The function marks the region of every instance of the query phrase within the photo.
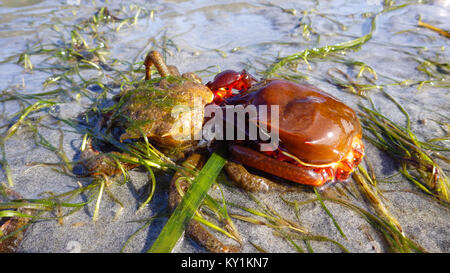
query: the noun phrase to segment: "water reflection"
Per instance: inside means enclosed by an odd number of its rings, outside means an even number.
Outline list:
[[[14,8],[21,7],[29,6],[37,4],[43,2],[43,0],[3,0],[1,1],[0,2],[0,7]]]

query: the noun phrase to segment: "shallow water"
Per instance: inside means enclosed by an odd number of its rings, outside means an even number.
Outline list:
[[[70,40],[70,32],[76,25],[93,16],[104,5],[118,18],[132,18],[141,7],[140,16],[119,28],[121,22],[114,22],[99,27],[99,31],[107,41],[104,51],[111,57],[125,62],[113,64],[116,70],[127,70],[130,64],[141,61],[150,49],[166,49],[165,54],[168,63],[177,65],[180,71],[198,71],[205,83],[218,72],[227,69],[245,69],[257,76],[279,57],[283,57],[306,49],[336,44],[363,36],[370,31],[370,15],[383,10],[383,1],[370,0],[356,1],[277,1],[270,5],[268,1],[184,1],[134,1],[132,5],[127,1],[11,1],[0,1],[0,85],[0,90],[15,90],[21,94],[32,94],[52,90],[55,85],[44,87],[43,83],[53,75],[51,71],[39,69],[45,66],[46,55],[31,55],[30,60],[35,68],[28,72],[21,63],[17,63],[20,53],[32,51],[37,45],[62,45]],[[385,90],[400,101],[411,116],[413,130],[422,139],[440,137],[448,133],[442,123],[449,122],[449,72],[437,75],[447,84],[447,88],[438,87],[440,82],[416,68],[425,58],[441,64],[449,64],[450,40],[431,30],[417,27],[417,18],[445,30],[450,30],[450,0],[436,1],[397,1],[395,5],[410,4],[398,9],[380,14],[377,18],[376,29],[371,40],[359,50],[336,54],[346,59],[364,62],[377,73],[376,85],[386,84]],[[28,252],[70,252],[69,242],[79,242],[81,252],[118,252],[129,236],[142,225],[128,221],[149,217],[165,209],[167,186],[162,182],[169,178],[162,176],[156,198],[146,210],[135,216],[136,208],[145,197],[148,180],[143,171],[133,171],[130,184],[114,190],[116,195],[124,203],[124,210],[118,220],[112,221],[119,206],[106,197],[103,202],[98,223],[92,223],[92,206],[66,218],[63,227],[53,221],[43,221],[30,228],[19,251]],[[404,191],[418,191],[404,180],[400,183],[380,185],[389,201],[390,208],[401,224],[406,234],[413,237],[426,249],[433,252],[449,252],[448,210],[421,194],[412,194]],[[29,162],[56,162],[60,160],[54,153],[35,144],[32,133],[25,129],[6,141],[6,157],[11,167],[16,190],[27,198],[37,198],[41,192],[48,191],[59,193],[75,188],[77,179],[55,172],[50,167],[28,166]],[[305,205],[301,214],[302,223],[309,231],[341,241],[352,252],[386,251],[381,238],[361,217],[330,202],[329,208],[344,228],[348,240],[343,239],[319,205]],[[309,61],[310,67],[303,62],[299,62],[296,73],[305,81],[329,92],[355,108],[362,99],[339,88],[330,82],[330,69],[338,68],[362,83],[371,83],[363,78],[356,79],[359,69],[330,59]],[[245,242],[243,252],[256,252],[249,241],[271,252],[294,252],[292,245],[274,236],[270,228],[236,221]],[[91,100],[85,97],[75,99],[81,90],[72,89],[67,96],[61,96],[57,116],[65,118],[74,118],[90,106]],[[165,220],[150,225],[146,232],[139,233],[124,251],[136,252],[145,251],[158,234]],[[374,147],[368,145],[367,156],[373,163],[376,173],[383,177],[392,175],[398,167]],[[64,127],[64,138],[62,145],[69,159],[77,158],[82,135]],[[369,90],[372,98],[385,115],[399,122],[404,122],[404,116],[376,90]],[[257,195],[286,217],[295,219],[293,209],[285,205],[277,194]],[[16,100],[1,104],[4,111],[0,124],[7,124],[22,107]],[[224,188],[228,200],[248,206],[254,206],[250,199],[236,189]],[[57,145],[60,139],[60,131],[40,127],[40,134]],[[181,240],[175,251],[180,252],[203,251],[189,240]],[[312,241],[313,249],[319,252],[340,252],[335,245]],[[433,84],[424,84],[420,91],[417,85],[389,85],[407,80],[419,81],[432,79]],[[290,196],[299,200],[313,198],[314,194],[307,190],[302,194]],[[99,40],[83,32],[87,43],[92,46],[99,44]],[[86,78],[98,76],[98,70],[81,72]],[[111,83],[113,79],[104,76],[103,84]],[[35,119],[49,112],[33,114]],[[366,71],[365,75],[370,79],[374,76]],[[2,174],[1,181],[6,181],[6,177]]]

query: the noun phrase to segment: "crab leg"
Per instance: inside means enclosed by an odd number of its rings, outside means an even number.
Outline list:
[[[0,253],[12,253],[16,251],[24,237],[24,233],[27,229],[26,224],[32,219],[28,217],[22,217],[14,216],[10,218],[6,217],[4,218],[0,217],[0,232],[2,240],[0,240]],[[24,198],[20,194],[12,190],[5,187],[4,192],[5,201],[9,201],[12,199],[19,200]],[[18,208],[17,212],[24,214],[31,215],[36,214],[30,209],[22,208]],[[3,201],[1,197],[0,195],[0,201]]]
[[[233,162],[229,161],[224,167],[227,174],[234,184],[239,187],[246,191],[253,192],[264,192],[264,193],[272,191],[288,191],[289,189],[277,183],[263,177],[249,173],[243,165]]]
[[[298,183],[314,186],[319,186],[326,182],[326,180],[323,176],[322,173],[316,172],[311,168],[301,168],[292,164],[274,159],[270,157],[246,147],[238,145],[231,145],[230,148],[232,158],[237,161],[243,163],[247,166],[262,170],[267,173]]]
[[[88,138],[87,144],[85,150],[81,153],[80,157],[81,161],[81,165],[83,165],[87,171],[89,175],[94,176],[105,175],[110,176],[118,174],[122,172],[122,171],[118,166],[116,162],[112,157],[117,156],[132,158],[128,154],[124,153],[116,152],[112,152],[103,154],[96,150],[95,149],[92,144],[92,140]],[[124,162],[121,162],[122,166],[125,170],[129,170],[138,167],[138,165]]]

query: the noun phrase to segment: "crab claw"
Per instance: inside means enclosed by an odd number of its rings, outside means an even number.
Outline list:
[[[245,70],[240,71],[242,72],[237,72],[233,70],[225,70],[214,77],[213,81],[207,82],[206,86],[211,89],[214,94],[214,102],[217,104],[221,103],[225,99],[233,96],[232,90],[235,89],[241,92],[247,91],[257,80]]]
[[[102,153],[98,151],[93,147],[92,140],[88,139],[86,144],[86,148],[82,152],[80,156],[81,161],[81,165],[86,169],[87,173],[91,176],[98,176],[102,175],[111,176],[121,173],[122,169],[118,167],[118,161],[113,159],[118,156],[123,157],[128,157],[129,159],[133,159],[127,154],[118,152]],[[126,170],[133,169],[139,165],[125,162],[122,162],[121,165]]]

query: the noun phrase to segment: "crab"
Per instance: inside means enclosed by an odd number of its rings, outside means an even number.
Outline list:
[[[274,151],[260,151],[258,141],[246,141],[245,145],[233,143],[229,148],[233,161],[294,182],[318,187],[329,181],[342,181],[347,180],[352,171],[361,161],[364,154],[364,146],[362,142],[362,130],[359,119],[351,108],[329,94],[311,85],[300,84],[285,80],[277,79],[265,79],[259,82],[244,70],[240,72],[226,70],[215,77],[213,81],[207,84],[215,95],[215,102],[223,104],[230,104],[279,106],[279,115],[278,128],[280,145]],[[261,178],[253,179],[251,183],[245,184],[249,180],[249,175],[242,176],[242,168],[230,163],[225,168],[228,174],[243,187],[249,190],[257,191],[271,188],[271,183]],[[272,122],[268,116],[267,126],[271,128]],[[232,89],[237,89],[240,94],[234,94]]]
[[[158,51],[151,51],[146,57],[144,63],[146,70],[145,82],[140,83],[135,89],[125,89],[118,95],[113,98],[117,103],[113,111],[107,113],[100,119],[97,130],[104,127],[121,142],[143,139],[145,137],[154,144],[166,155],[171,159],[176,161],[185,156],[191,149],[195,148],[196,142],[193,137],[201,128],[188,123],[190,130],[178,130],[187,122],[193,122],[191,115],[203,115],[202,106],[199,110],[193,106],[194,97],[203,106],[213,101],[213,93],[205,85],[201,84],[201,80],[196,74],[189,72],[181,75],[176,67],[166,65]],[[90,140],[86,148],[81,154],[81,159],[89,174],[93,175],[104,174],[108,176],[116,174],[121,171],[108,154],[102,154],[94,148]],[[193,110],[185,111],[178,115],[173,114],[173,108],[181,104]],[[161,77],[155,81],[151,80],[151,65],[156,67]],[[125,168],[130,169],[138,165],[124,163]],[[120,152],[111,152],[116,155]],[[199,111],[194,113],[190,111]]]
[[[204,117],[203,109],[207,104],[226,105],[279,105],[280,117],[278,129],[280,146],[270,152],[260,150],[261,142],[257,140],[232,141],[229,146],[230,161],[225,165],[225,170],[230,179],[246,191],[269,191],[273,189],[283,189],[279,184],[265,177],[252,174],[244,166],[259,170],[270,175],[294,182],[318,187],[329,181],[339,181],[346,180],[356,166],[361,162],[364,152],[361,126],[355,113],[351,108],[325,92],[311,86],[278,79],[264,79],[259,81],[244,70],[240,72],[227,70],[215,76],[213,80],[203,85],[200,78],[193,73],[185,73],[181,76],[176,67],[166,65],[157,51],[151,51],[145,59],[146,80],[134,89],[122,91],[116,98],[117,106],[113,112],[107,113],[100,123],[99,127],[104,127],[121,142],[141,139],[145,136],[166,155],[176,161],[186,159],[184,165],[189,168],[201,168],[205,158],[195,152],[198,142],[192,138],[201,128],[190,126],[191,131],[180,132],[177,125],[193,121],[189,118],[192,114]],[[105,153],[99,153],[89,141],[87,149],[80,154],[83,164],[91,175],[113,175],[121,172],[116,163]],[[186,227],[186,234],[211,252],[238,252],[240,247],[223,244],[195,220],[191,220]],[[184,175],[177,172],[171,182],[169,196],[169,208],[174,209],[181,199],[178,189],[187,190],[190,184],[179,177]],[[201,98],[201,110],[194,113],[189,111],[175,117],[172,112],[174,105],[183,104],[191,107],[194,97]],[[151,65],[156,67],[161,77],[157,82],[151,80]],[[130,169],[138,166],[125,162],[122,167]],[[270,129],[274,123],[269,119],[266,123]]]
[[[11,217],[0,217],[0,238],[3,240],[0,240],[0,253],[12,253],[16,251],[24,237],[24,234],[31,219],[30,217],[25,217],[13,216]],[[3,190],[2,195],[0,195],[0,202],[5,202],[18,201],[27,202],[20,194],[10,188],[4,187]],[[24,207],[20,207],[15,210],[20,214],[31,216],[34,214],[32,210]]]

